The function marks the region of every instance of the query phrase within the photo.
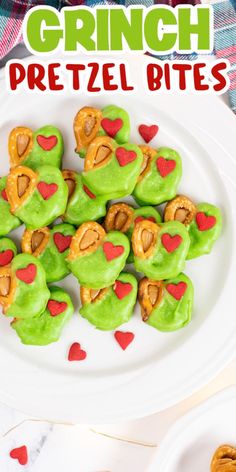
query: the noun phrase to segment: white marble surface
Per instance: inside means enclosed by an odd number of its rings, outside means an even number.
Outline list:
[[[35,472],[145,472],[152,459],[153,455],[168,429],[176,419],[214,393],[228,386],[236,383],[236,359],[205,388],[179,404],[163,412],[131,422],[106,425],[63,425],[31,420],[21,413],[13,410],[4,405],[0,405],[0,439],[1,443],[0,450],[0,472],[17,472],[21,470]],[[9,451],[24,444],[28,447],[29,455],[29,463],[25,466],[19,465],[17,461],[10,458]]]

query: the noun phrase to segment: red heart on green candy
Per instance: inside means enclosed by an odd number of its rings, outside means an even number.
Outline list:
[[[12,260],[14,256],[14,252],[12,250],[8,249],[0,253],[0,267],[2,267],[8,265]]]
[[[110,242],[105,242],[103,245],[103,250],[106,258],[108,262],[122,255],[124,251],[124,247],[122,246],[116,246],[114,245]]]
[[[181,242],[182,242],[182,238],[180,235],[176,235],[172,236],[170,234],[166,233],[162,235],[161,240],[163,245],[167,251],[167,252],[171,253],[180,246]]]
[[[141,124],[138,129],[139,129],[139,133],[146,143],[149,143],[156,135],[159,129],[157,125],[150,125],[150,126],[143,124]]]
[[[114,336],[116,340],[122,349],[125,350],[133,340],[135,336],[132,332],[128,332],[116,331],[114,334]]]
[[[54,300],[49,300],[47,306],[47,307],[49,311],[51,316],[56,316],[62,313],[66,310],[67,306],[68,306],[66,302],[61,302]]]
[[[116,157],[120,166],[125,166],[132,162],[136,159],[137,155],[135,151],[129,151],[122,147],[118,147],[116,150]]]
[[[43,150],[48,151],[52,150],[57,144],[58,143],[58,139],[57,137],[53,135],[48,137],[42,135],[38,135],[37,137],[37,141],[39,145]]]
[[[187,289],[187,284],[184,282],[180,282],[177,284],[168,284],[166,287],[167,291],[177,300],[180,300],[184,295]]]
[[[156,161],[157,168],[160,174],[163,178],[170,174],[175,168],[176,166],[176,161],[174,160],[168,160],[163,157],[158,157],[158,159]]]
[[[20,465],[26,465],[28,461],[28,453],[27,448],[24,444],[23,446],[16,448],[12,449],[10,452],[10,457],[14,459],[17,459]]]
[[[132,286],[130,283],[125,283],[118,280],[117,279],[114,285],[114,291],[118,299],[122,300],[124,298],[131,292],[133,287]]]
[[[48,200],[49,199],[56,193],[58,189],[58,185],[54,183],[48,184],[45,182],[42,181],[38,183],[37,188],[44,200]]]
[[[215,216],[208,216],[203,212],[198,212],[196,215],[196,222],[199,230],[201,231],[205,231],[210,229],[215,226],[216,222],[216,220]]]
[[[27,284],[31,284],[34,281],[37,274],[37,267],[33,264],[32,263],[27,266],[27,267],[20,269],[16,270],[16,277],[20,280]]]
[[[68,235],[66,236],[61,233],[58,232],[53,235],[53,239],[56,246],[59,252],[62,253],[69,248],[70,244],[71,244],[72,236]]]
[[[108,118],[104,118],[103,120],[102,118],[101,125],[102,127],[107,134],[113,138],[122,127],[123,126],[123,122],[122,119],[118,118],[114,120],[112,120]]]

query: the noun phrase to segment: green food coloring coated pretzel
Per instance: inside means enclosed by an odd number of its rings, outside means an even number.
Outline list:
[[[139,300],[141,307],[143,321],[160,331],[174,331],[182,328],[188,324],[191,320],[193,305],[194,291],[192,282],[185,274],[181,273],[177,277],[162,281],[155,281],[145,278],[140,281],[139,286]]]
[[[59,169],[51,166],[45,166],[38,168],[36,172],[24,166],[20,166],[12,169],[8,177],[7,184],[7,191],[9,200],[11,207],[11,211],[24,222],[28,229],[37,229],[51,224],[54,220],[65,212],[68,195],[68,188]],[[27,179],[25,188],[23,187],[19,196],[19,182],[21,178]]]
[[[32,254],[39,259],[45,271],[47,284],[58,281],[66,277],[70,272],[66,259],[69,252],[69,248],[72,238],[75,233],[75,229],[72,225],[66,224],[59,224],[50,229],[47,227],[39,229],[34,231],[26,230],[23,236],[22,243],[22,248],[23,252]]]
[[[48,301],[50,293],[46,284],[46,277],[45,272],[39,260],[33,256],[28,254],[18,254],[13,260],[10,266],[0,268],[0,303],[3,307],[4,312],[6,316],[11,316],[15,318],[32,318],[39,315],[44,311]],[[4,282],[4,286],[2,286],[2,282]]]
[[[107,200],[102,197],[98,197],[90,191],[84,183],[81,175],[73,171],[63,171],[63,176],[69,187],[69,197],[67,207],[65,212],[63,216],[63,219],[65,222],[73,224],[77,226],[87,221],[94,221],[99,219],[105,215],[106,211],[106,204]]]
[[[81,315],[85,318],[97,328],[103,330],[112,330],[124,323],[128,322],[132,315],[137,296],[137,280],[132,274],[126,273],[121,273],[113,285],[107,288],[102,289],[98,291],[92,290],[88,288],[81,287],[81,293],[82,307],[80,310]]]
[[[213,205],[206,203],[201,203],[196,206],[197,212],[194,219],[190,224],[188,228],[189,232],[190,240],[190,245],[187,257],[187,259],[192,259],[200,256],[206,254],[210,253],[216,241],[219,237],[222,230],[222,217],[220,209]]]
[[[0,236],[4,236],[21,225],[21,222],[18,217],[17,217],[11,213],[10,209],[10,205],[8,201],[7,192],[6,194],[7,177],[3,177],[1,178],[0,179]]]
[[[47,125],[34,132],[29,128],[21,127],[14,128],[10,134],[9,139],[9,150],[11,167],[22,165],[29,167],[34,170],[45,165],[49,165],[60,168],[64,149],[63,137],[58,128],[50,125]]]
[[[117,231],[106,234],[102,226],[94,222],[88,222],[80,226],[72,240],[68,257],[67,259],[70,270],[78,280],[81,286],[94,289],[100,289],[112,285],[115,281],[124,267],[129,254],[130,246],[128,238],[123,234]]]
[[[123,144],[129,142],[130,134],[130,121],[128,113],[123,109],[114,105],[109,105],[101,110],[91,107],[83,107],[77,114],[74,120],[74,132],[76,140],[76,152],[80,154],[80,157],[85,157],[88,147],[95,138],[99,136],[108,136],[114,139],[119,144]]]
[[[140,146],[143,153],[143,165],[142,172],[136,185],[133,192],[133,196],[140,205],[157,205],[162,203],[175,197],[182,174],[182,164],[180,155],[174,150],[167,147],[163,147],[156,151],[148,146]]]
[[[143,161],[142,153],[138,146],[129,143],[119,146],[113,139],[104,136],[96,138],[91,144],[88,149],[85,160],[85,169],[82,175],[86,186],[96,195],[106,199],[121,198],[131,194],[134,188],[141,170],[142,161]]]
[[[25,319],[15,319],[11,325],[20,338],[22,343],[28,345],[46,345],[58,341],[64,327],[72,317],[74,310],[72,301],[69,295],[59,287],[54,286],[50,288],[50,298],[47,304],[45,311],[35,318]]]
[[[142,272],[148,277],[155,280],[160,280],[175,277],[184,269],[186,257],[188,253],[190,241],[188,232],[184,225],[176,221],[172,221],[158,225],[147,220],[144,220],[135,225],[132,238],[132,245],[134,253],[134,264],[137,271]]]

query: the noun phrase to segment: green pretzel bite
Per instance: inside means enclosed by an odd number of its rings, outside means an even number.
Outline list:
[[[76,147],[75,151],[80,154],[80,157],[85,157],[88,147],[95,138],[99,136],[108,136],[116,140],[117,144],[123,144],[128,142],[130,137],[130,122],[128,113],[123,109],[114,105],[109,105],[101,110],[91,107],[82,107],[77,114],[74,120],[74,131],[76,142]]]
[[[62,172],[64,179],[68,186],[69,192],[69,197],[66,210],[63,216],[63,221],[73,224],[77,226],[87,221],[94,221],[99,219],[106,214],[106,206],[107,200],[102,197],[98,197],[89,190],[89,189],[83,182],[82,176],[74,171],[70,170],[63,170]]]
[[[29,167],[34,170],[45,165],[49,165],[60,168],[64,149],[63,137],[57,127],[47,125],[34,132],[29,128],[21,127],[14,128],[11,132],[9,138],[9,151],[11,168],[21,165]]]
[[[75,233],[75,229],[72,225],[66,224],[59,224],[50,229],[46,227],[35,230],[25,230],[22,240],[22,252],[31,254],[39,259],[45,271],[47,284],[58,281],[66,277],[70,272],[66,259],[68,255],[72,237]]]
[[[123,234],[117,231],[106,233],[102,226],[95,222],[88,222],[81,225],[72,239],[69,254],[67,258],[68,264],[71,271],[78,280],[81,286],[93,289],[100,289],[112,285],[115,281],[124,267],[129,254],[130,246],[128,238]]]
[[[132,244],[134,255],[134,264],[137,271],[142,272],[148,277],[155,280],[161,280],[169,278],[176,277],[179,273],[183,271],[190,244],[189,234],[185,226],[177,221],[173,221],[158,225],[148,220],[143,220],[135,225],[132,238]]]
[[[28,345],[46,345],[58,341],[60,337],[64,327],[72,317],[74,310],[73,304],[71,299],[67,292],[56,286],[52,286],[50,289],[50,297],[45,310],[38,317],[27,319],[15,319],[11,324],[12,328],[14,329],[21,340],[22,343]]]
[[[80,291],[82,304],[82,308],[80,310],[81,315],[97,328],[103,330],[113,330],[122,324],[128,322],[131,317],[132,316],[137,297],[137,280],[132,274],[126,273],[121,273],[113,285],[107,288],[104,288],[100,290],[93,290],[89,288],[81,287]]]
[[[8,266],[16,255],[17,253],[17,248],[15,244],[11,239],[7,238],[0,238],[0,267]]]
[[[27,167],[19,166],[12,169],[7,180],[7,193],[12,213],[24,222],[28,229],[37,229],[51,224],[54,220],[65,212],[68,196],[68,188],[59,169],[51,166],[44,166],[40,168],[35,172]]]
[[[39,315],[44,311],[49,298],[50,293],[46,284],[46,277],[45,272],[39,260],[33,256],[28,254],[18,254],[12,261],[10,265],[4,267],[0,267],[0,305],[2,305],[4,314],[16,318],[32,318]]]
[[[181,273],[177,277],[162,281],[157,281],[146,278],[143,278],[139,283],[139,288],[138,297],[141,308],[142,317],[143,321],[160,331],[174,331],[182,328],[188,324],[191,320],[193,305],[194,291],[192,282],[185,274]]]
[[[142,153],[138,146],[127,143],[120,146],[112,139],[106,136],[95,138],[89,147],[86,155],[84,171],[82,174],[84,182],[91,192],[106,199],[121,198],[131,194],[134,188],[141,170],[142,160],[143,160]]]
[[[0,236],[4,236],[21,225],[21,222],[18,217],[14,216],[11,212],[10,210],[10,206],[6,190],[7,182],[7,177],[4,177],[0,178]]]
[[[160,204],[175,197],[178,185],[182,175],[182,163],[180,155],[175,150],[165,147],[160,148],[159,150],[155,150],[150,147],[145,145],[141,145],[140,148],[143,154],[143,164],[140,176],[133,192],[133,196],[140,205],[148,205],[146,204],[156,205]]]
[[[222,217],[220,209],[215,206],[208,203],[201,203],[196,205],[187,197],[183,195],[179,195],[174,199],[168,203],[165,209],[164,216],[165,221],[170,221],[178,219],[182,223],[184,224],[189,232],[190,241],[190,245],[187,257],[187,259],[192,259],[211,252],[215,242],[219,238],[222,228]]]
[[[104,223],[104,227],[107,232],[116,230],[126,234],[130,241],[131,241],[134,228],[134,225],[141,221],[146,219],[155,223],[161,223],[161,217],[157,210],[151,206],[143,207],[135,209],[131,206],[124,203],[117,203],[112,205],[111,205],[107,213]],[[131,246],[130,252],[127,263],[133,262],[133,251]]]

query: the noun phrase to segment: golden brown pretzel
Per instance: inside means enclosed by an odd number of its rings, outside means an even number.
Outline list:
[[[164,294],[164,281],[155,281],[145,277],[140,280],[139,284],[138,293],[138,300],[141,307],[141,312],[143,321],[147,321],[154,308],[155,308],[160,304]]]
[[[68,259],[72,260],[78,257],[94,252],[102,242],[106,234],[105,230],[102,226],[95,222],[86,222],[81,225],[76,232],[72,239],[69,252]]]
[[[183,195],[178,195],[166,205],[164,212],[164,222],[176,220],[186,225],[190,224],[194,218],[197,210],[196,207],[192,201],[187,197]]]
[[[25,158],[31,151],[33,146],[33,133],[30,128],[22,127],[15,127],[11,132],[9,136],[8,147],[10,158],[10,167],[12,168],[21,164],[21,163]]]
[[[79,111],[75,117],[74,122],[74,131],[76,142],[76,152],[80,152],[83,148],[87,148],[88,146],[93,140],[96,136],[100,127],[102,116],[102,112],[98,109],[91,107],[83,107]]]
[[[236,472],[236,448],[233,447],[228,445],[223,445],[219,447],[218,447],[213,456],[211,463],[211,472]]]
[[[134,212],[133,208],[128,205],[125,203],[117,203],[112,205],[111,206],[106,215],[104,225],[107,232],[114,230],[120,231],[121,232],[126,233],[130,227],[133,221]]]

